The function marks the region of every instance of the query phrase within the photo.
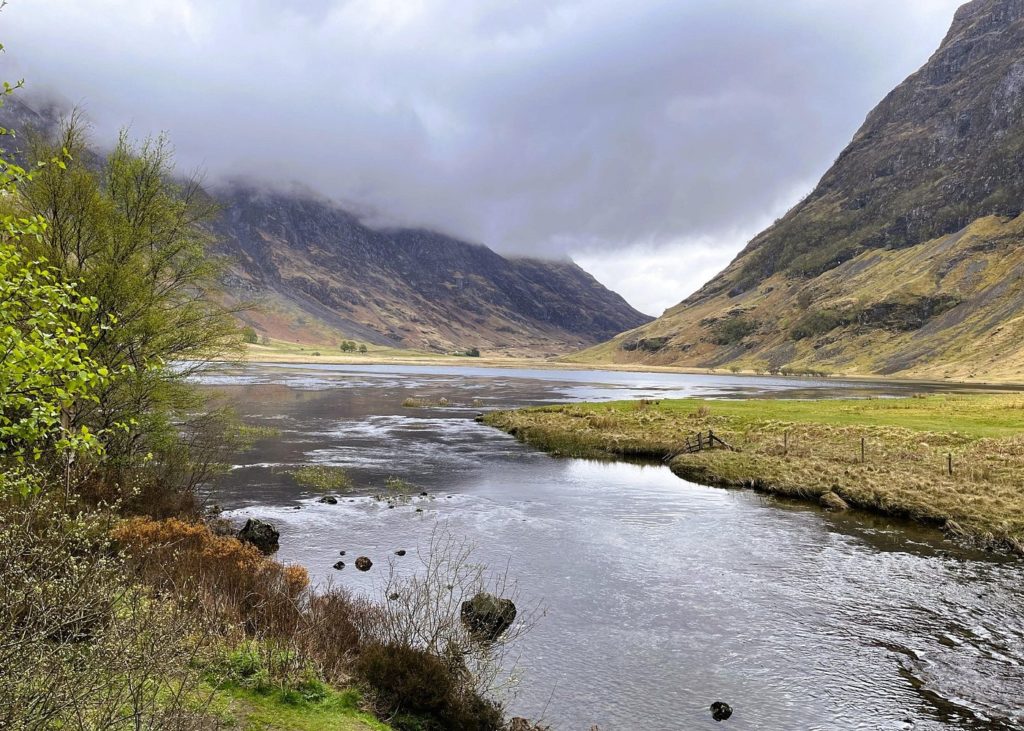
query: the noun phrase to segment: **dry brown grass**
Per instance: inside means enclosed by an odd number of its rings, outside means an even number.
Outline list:
[[[941,526],[950,533],[988,547],[1024,552],[1024,419],[1018,418],[1020,396],[963,396],[897,400],[797,402],[667,401],[641,407],[631,404],[577,405],[492,413],[485,421],[554,454],[585,457],[628,457],[664,460],[683,479],[723,487],[747,487],[787,496],[815,500],[832,490],[853,507]],[[679,454],[685,438],[711,429],[738,450],[718,450]],[[952,457],[953,475],[947,472]]]

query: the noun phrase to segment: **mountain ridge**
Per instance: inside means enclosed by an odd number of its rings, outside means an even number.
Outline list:
[[[572,359],[690,366],[896,374],[933,377],[1024,376],[1024,353],[992,334],[1018,328],[1017,315],[1024,310],[1016,266],[1024,188],[1024,0],[974,0],[960,7],[942,44],[926,63],[882,99],[809,195],[749,243],[721,273],[654,322],[624,334]]]

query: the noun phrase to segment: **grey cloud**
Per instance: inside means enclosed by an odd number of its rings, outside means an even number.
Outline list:
[[[735,251],[743,244],[728,235],[778,214],[815,180],[884,93],[928,58],[951,20],[956,0],[775,0],[585,0],[485,2],[478,0],[317,0],[313,2],[257,0],[15,0],[0,17],[0,33],[9,50],[5,63],[37,89],[57,89],[67,98],[84,101],[103,139],[128,122],[137,134],[168,129],[185,165],[203,165],[211,177],[246,176],[281,185],[297,180],[389,222],[430,226],[510,252],[550,255],[679,249],[679,240],[715,240]]]

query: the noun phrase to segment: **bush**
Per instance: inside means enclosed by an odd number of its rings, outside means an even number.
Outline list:
[[[498,731],[504,728],[504,717],[498,705],[481,697],[474,691],[467,688],[461,677],[468,671],[457,663],[447,662],[427,651],[400,644],[373,644],[363,650],[354,668],[357,676],[372,689],[379,708],[393,718],[392,725],[401,731],[440,731],[450,729],[461,729],[465,731]]]
[[[797,341],[807,338],[827,333],[836,328],[849,324],[849,319],[840,311],[833,309],[813,310],[799,319],[790,331],[790,338]]]
[[[211,636],[206,625],[177,597],[154,593],[138,585],[123,561],[112,552],[105,536],[106,520],[100,515],[67,516],[54,500],[5,503],[0,510],[0,697],[0,729],[120,729],[184,730],[216,727],[204,711],[210,698],[202,690],[197,661],[205,655]]]
[[[258,344],[260,339],[256,330],[250,326],[244,327],[241,332],[242,341],[248,344]]]
[[[731,345],[739,342],[748,335],[756,331],[760,323],[748,320],[742,316],[736,315],[716,322],[712,327],[713,343],[720,345]]]

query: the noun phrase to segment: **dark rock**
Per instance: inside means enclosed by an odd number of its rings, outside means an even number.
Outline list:
[[[461,620],[475,636],[482,640],[491,641],[495,640],[509,628],[515,620],[517,613],[516,606],[511,600],[497,597],[488,593],[480,592],[471,599],[463,602],[461,606]]]
[[[328,504],[334,505],[338,503],[338,498],[332,495],[322,496],[317,502],[319,503]]]
[[[405,556],[407,552],[403,548],[399,550],[395,551],[395,555],[400,556]]]
[[[422,508],[417,508],[416,507],[415,512],[420,513],[424,512]]]
[[[359,556],[355,561],[355,567],[359,570],[364,572],[369,570],[373,566],[372,561],[368,557],[364,556]]]
[[[727,703],[720,701],[715,701],[710,707],[712,718],[717,722],[726,720],[730,718],[733,712],[731,707]]]
[[[345,550],[341,550],[339,553],[339,555],[344,556],[346,555],[346,551]]]
[[[344,569],[346,565],[344,561],[337,561],[333,566],[334,569],[339,570]]]
[[[389,600],[394,601],[399,599],[399,594],[397,593],[392,593],[388,595]]]
[[[238,539],[253,545],[265,555],[269,555],[279,549],[279,533],[272,524],[251,517],[237,534]]]
[[[423,490],[420,494],[421,497],[426,497],[428,496],[428,492],[424,491]]]

